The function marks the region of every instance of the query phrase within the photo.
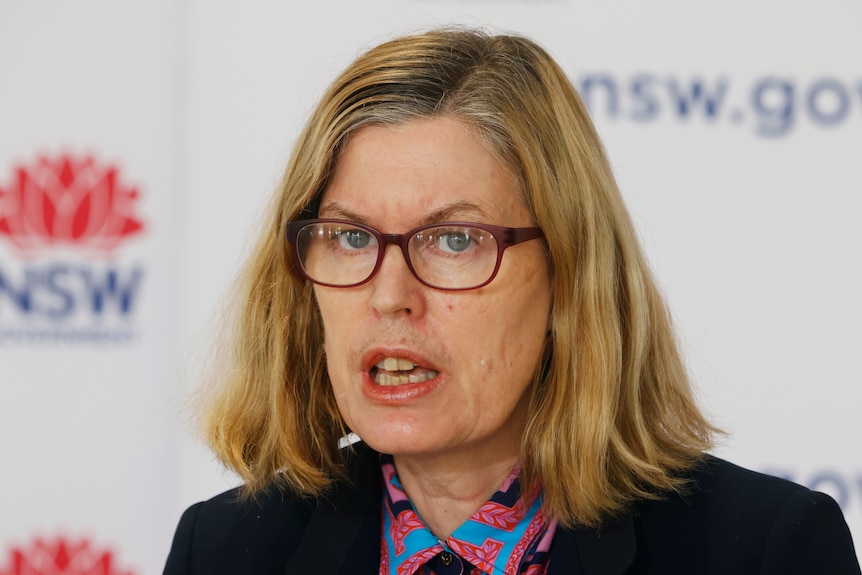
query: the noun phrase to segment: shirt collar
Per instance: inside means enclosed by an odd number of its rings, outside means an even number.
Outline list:
[[[520,573],[526,566],[541,565],[540,574],[547,568],[547,555],[556,527],[556,521],[546,517],[542,509],[543,499],[539,483],[534,481],[527,496],[522,498],[518,465],[511,471],[495,494],[469,519],[460,526],[444,541],[438,540],[417,513],[403,489],[392,456],[382,454],[380,461],[384,480],[383,501],[383,520],[380,575],[414,575],[430,562],[438,561],[448,553],[454,555],[485,573]]]

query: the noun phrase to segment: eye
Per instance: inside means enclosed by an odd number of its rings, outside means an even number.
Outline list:
[[[371,234],[360,229],[352,229],[348,230],[342,230],[338,232],[338,241],[340,246],[344,249],[355,250],[366,248],[371,242],[372,237]]]
[[[437,244],[440,249],[446,252],[455,253],[461,253],[469,249],[472,243],[472,239],[470,233],[466,230],[453,231],[443,232],[438,235],[438,240]]]

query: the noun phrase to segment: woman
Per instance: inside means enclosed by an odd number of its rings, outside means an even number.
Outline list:
[[[788,482],[753,473],[705,454],[715,431],[695,406],[664,305],[654,285],[601,145],[582,103],[558,65],[537,44],[522,38],[446,29],[390,41],[361,56],[330,87],[300,137],[245,276],[225,379],[207,417],[208,438],[220,459],[244,479],[244,487],[191,507],[180,521],[165,573],[549,573],[821,573],[860,573],[848,529],[834,500]],[[349,446],[349,432],[362,440]]]

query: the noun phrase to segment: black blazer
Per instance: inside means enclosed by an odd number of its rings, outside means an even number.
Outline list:
[[[848,527],[838,506],[832,498],[781,479],[749,471],[709,456],[692,474],[694,488],[686,498],[672,493],[662,500],[639,502],[628,515],[600,529],[558,529],[551,548],[549,575],[726,575],[771,574],[861,575]],[[180,520],[164,572],[168,575],[271,574],[378,575],[381,531],[381,476],[376,454],[360,444],[350,464],[357,479],[353,485],[339,484],[326,499],[304,500],[273,487],[254,502],[238,502],[236,489],[190,507]]]

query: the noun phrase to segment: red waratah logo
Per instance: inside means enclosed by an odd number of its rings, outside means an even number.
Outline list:
[[[85,540],[73,541],[60,537],[48,542],[38,538],[28,547],[13,548],[10,553],[7,567],[0,567],[0,575],[133,575],[133,571],[117,569],[114,564],[114,557],[111,552],[92,548],[90,542]]]
[[[4,187],[0,182],[0,236],[6,236],[18,247],[23,249],[64,244],[84,246],[102,250],[111,250],[124,238],[138,233],[144,228],[141,222],[133,213],[138,195],[136,188],[122,184],[117,167],[98,163],[92,156],[77,157],[65,154],[55,158],[41,157],[33,165],[16,167],[13,181]]]

